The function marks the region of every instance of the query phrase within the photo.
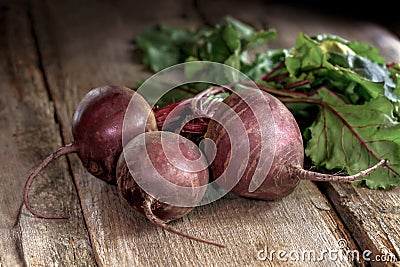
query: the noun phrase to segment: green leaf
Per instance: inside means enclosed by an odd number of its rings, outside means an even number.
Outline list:
[[[330,34],[319,34],[321,35],[316,35],[311,38],[316,40],[322,44],[327,41],[332,41],[336,43],[340,48],[339,50],[346,51],[352,51],[356,55],[366,58],[376,63],[380,64],[384,64],[385,62],[381,56],[378,49],[372,46],[362,42],[353,41],[349,41],[339,36],[334,35]],[[341,53],[344,54],[353,54],[351,53]],[[335,51],[329,50],[332,52],[339,52]]]
[[[231,52],[228,47],[225,41],[223,36],[224,34],[224,29],[220,27],[219,27],[214,31],[213,31],[211,35],[207,38],[207,42],[204,42],[199,48],[199,55],[201,60],[205,60],[210,61],[221,63],[223,62],[230,56]]]
[[[241,60],[241,71],[249,77],[254,80],[259,80],[263,75],[267,73],[277,64],[284,60],[288,51],[286,50],[268,50],[263,53],[256,53],[254,60],[249,60],[249,56],[245,53],[240,54]]]
[[[263,30],[258,31],[254,33],[247,39],[246,38],[245,50],[247,50],[255,48],[266,44],[270,41],[276,39],[277,35],[277,33],[275,29],[272,28],[267,31]]]
[[[184,61],[188,53],[192,53],[195,41],[193,33],[189,30],[183,28],[173,27],[165,25],[161,25],[157,27],[145,30],[137,35],[135,39],[136,47],[142,54],[142,61],[144,65],[154,72],[157,72],[167,67]]]
[[[388,69],[390,73],[390,77],[392,78],[395,85],[394,89],[389,91],[390,92],[385,92],[385,95],[390,95],[391,97],[389,98],[398,100],[394,102],[400,102],[400,64],[398,63],[396,63],[391,65]]]
[[[224,41],[226,46],[232,54],[233,53],[237,53],[240,49],[241,45],[238,32],[229,24],[227,24],[223,29],[222,33],[222,37]]]
[[[269,41],[276,38],[276,29],[261,30],[257,30],[247,24],[228,16],[220,23],[211,28],[205,27],[200,27],[195,30],[189,30],[185,28],[175,27],[163,24],[146,30],[138,34],[135,39],[136,43],[136,48],[142,53],[141,57],[142,63],[155,73],[165,68],[176,64],[185,62],[189,58],[195,58],[199,60],[225,63],[241,70],[243,63],[249,63],[249,58],[253,49],[265,44]]]
[[[332,103],[332,107],[349,123],[362,139],[362,142],[329,110],[322,108],[318,117],[308,129],[307,134],[310,138],[307,144],[305,152],[312,160],[316,166],[323,167],[329,170],[344,170],[350,174],[354,174],[373,165],[378,161],[367,149],[365,145],[377,155],[383,159],[389,160],[389,165],[393,170],[382,168],[363,178],[363,180],[366,186],[373,189],[387,189],[400,184],[400,125],[395,116],[395,112],[393,103],[383,96],[371,100],[362,105],[353,105],[345,104],[335,101],[330,94],[319,94],[326,103]]]
[[[232,54],[224,63],[224,64],[232,67],[237,70],[240,69],[240,60],[238,55],[236,54]],[[229,69],[228,69],[226,70],[225,71],[225,76],[228,81],[238,81],[240,77],[239,78],[239,74],[237,71],[233,71]]]
[[[224,64],[225,64],[232,67],[236,69],[240,69],[240,59],[238,55],[237,54],[233,54],[226,60],[225,60]]]
[[[320,46],[324,54],[325,53],[335,53],[343,55],[355,55],[355,52],[347,46],[339,42],[330,40],[326,40],[326,41],[321,42]]]
[[[308,70],[321,67],[324,62],[324,55],[323,51],[317,42],[311,39],[310,37],[303,33],[299,33],[297,37],[294,49],[291,54],[287,57],[285,61],[286,67],[291,76],[298,76],[300,71]]]
[[[391,77],[391,74],[384,65],[380,65],[365,58],[360,56],[350,55],[342,55],[331,53],[330,54],[329,62],[333,64],[335,68],[336,67],[340,67],[345,77],[359,83],[371,98],[375,98],[380,95],[384,94],[389,99],[393,101],[398,101],[400,99],[391,93],[395,90],[396,86]]]
[[[248,39],[255,33],[255,29],[249,25],[242,22],[230,16],[226,16],[225,19],[225,23],[232,26],[234,28],[238,35],[240,39]]]
[[[397,81],[397,72],[393,69],[389,70],[385,65],[380,63],[381,59],[372,47],[354,42],[349,42],[336,36],[330,35],[320,35],[316,37],[310,37],[303,33],[299,33],[294,47],[285,58],[285,69],[288,75],[279,82],[283,85],[290,84],[306,80],[312,81],[311,87],[316,89],[325,86],[339,94],[351,103],[356,104],[361,104],[371,99],[384,95],[392,101],[400,101],[400,87]],[[299,87],[294,90],[302,92],[309,92],[306,87]],[[363,54],[368,54],[368,57],[360,56],[358,52]]]

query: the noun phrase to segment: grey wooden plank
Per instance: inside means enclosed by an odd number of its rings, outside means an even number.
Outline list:
[[[29,174],[41,160],[53,151],[56,147],[61,145],[61,138],[58,126],[54,119],[54,107],[48,96],[38,62],[34,39],[31,33],[31,26],[25,4],[11,1],[3,2],[3,9],[0,14],[0,150],[0,179],[1,183],[0,192],[0,266],[53,266],[67,264],[71,266],[95,266],[88,234],[86,230],[75,187],[71,179],[65,159],[56,162],[43,172],[33,184],[30,193],[31,204],[35,209],[50,214],[67,214],[71,216],[70,220],[43,220],[34,217],[23,207],[20,220],[17,220],[22,200],[22,189]]]

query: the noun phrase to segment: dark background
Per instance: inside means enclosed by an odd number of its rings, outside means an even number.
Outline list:
[[[270,3],[284,4],[299,8],[299,10],[304,9],[326,14],[331,15],[340,16],[346,18],[351,18],[369,21],[380,24],[391,31],[395,34],[400,37],[400,12],[395,1],[369,1],[371,2],[363,1],[364,2],[339,0],[333,1],[320,0],[320,1],[315,0],[301,1],[290,0],[276,1],[269,0]]]

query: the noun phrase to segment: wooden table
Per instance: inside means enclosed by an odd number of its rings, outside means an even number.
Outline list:
[[[371,265],[400,266],[399,263],[366,262],[361,256],[364,251],[371,250],[370,259],[384,255],[400,260],[400,187],[387,191],[375,191],[347,184],[317,184],[304,180],[293,194],[282,200],[272,202],[226,197],[209,205],[196,208],[187,216],[171,224],[178,229],[193,235],[225,243],[227,248],[219,248],[191,241],[161,230],[136,214],[119,199],[116,187],[94,178],[83,167],[75,154],[63,158],[50,165],[34,183],[30,192],[31,202],[35,209],[48,213],[72,216],[67,220],[48,220],[35,218],[23,206],[21,217],[17,220],[22,200],[22,189],[27,177],[37,164],[58,147],[72,140],[71,130],[72,116],[79,101],[91,88],[111,84],[119,84],[134,88],[136,81],[149,77],[150,73],[134,57],[132,41],[136,33],[157,23],[165,23],[195,27],[206,23],[213,24],[228,14],[258,27],[275,27],[278,32],[278,38],[271,47],[291,47],[300,30],[309,34],[322,33],[337,34],[347,39],[362,41],[376,46],[387,61],[400,61],[400,40],[384,28],[366,21],[353,21],[261,1],[218,1],[204,0],[195,2],[182,0],[148,1],[137,3],[133,1],[81,0],[66,1],[34,0],[19,1],[3,0],[0,4],[0,226],[0,266],[288,266],[338,266]],[[360,259],[349,257],[335,261],[335,255],[323,255],[323,251],[336,253],[344,243],[348,252],[360,252]],[[309,261],[306,256],[311,251],[325,260]],[[306,259],[292,260],[303,253]]]

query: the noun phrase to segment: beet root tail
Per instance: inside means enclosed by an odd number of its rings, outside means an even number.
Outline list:
[[[76,152],[76,146],[73,144],[69,144],[59,148],[42,161],[37,167],[29,176],[25,184],[23,191],[23,201],[26,207],[31,213],[37,217],[47,219],[67,219],[70,217],[68,216],[62,216],[46,215],[39,212],[33,209],[30,204],[29,199],[29,190],[32,184],[32,183],[39,173],[51,162],[61,156],[64,155],[71,153]]]
[[[373,172],[379,168],[380,167],[387,164],[387,160],[381,160],[370,168],[366,169],[355,174],[354,175],[344,176],[329,174],[325,174],[311,171],[305,170],[301,168],[291,168],[291,176],[296,177],[300,178],[299,179],[316,181],[333,182],[352,182],[356,181]]]
[[[154,214],[152,211],[152,206],[155,202],[156,200],[152,197],[150,195],[146,194],[144,204],[143,206],[146,217],[154,224],[162,228],[167,231],[181,236],[192,240],[219,247],[225,247],[225,245],[212,241],[211,241],[196,237],[190,235],[179,231],[168,225]]]

